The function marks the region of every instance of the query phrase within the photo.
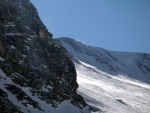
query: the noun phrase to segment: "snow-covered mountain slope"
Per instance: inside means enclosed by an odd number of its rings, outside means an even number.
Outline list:
[[[87,103],[91,105],[97,106],[99,108],[105,113],[149,113],[150,111],[150,58],[150,54],[138,53],[116,52],[111,51],[100,48],[88,46],[78,41],[76,41],[72,39],[66,38],[61,38],[56,40],[57,42],[66,48],[66,49],[69,53],[76,67],[78,77],[77,78],[77,79],[79,86],[78,92],[83,96]]]

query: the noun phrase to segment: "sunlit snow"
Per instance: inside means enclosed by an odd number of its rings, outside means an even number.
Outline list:
[[[105,113],[150,113],[150,54],[135,53],[119,52],[115,52],[103,49],[104,48],[93,47],[86,45],[85,44],[75,40],[67,38],[62,38],[57,40],[62,46],[64,46],[69,53],[69,55],[72,59],[75,65],[77,73],[77,81],[79,85],[78,93],[82,95],[87,103],[98,108],[104,112]]]

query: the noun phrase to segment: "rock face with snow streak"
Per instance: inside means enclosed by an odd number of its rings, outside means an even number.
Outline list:
[[[63,113],[63,109],[65,113],[78,113],[82,112],[86,113],[91,112],[87,109],[89,109],[81,96],[76,93],[78,86],[76,79],[76,73],[74,65],[67,55],[67,53],[65,49],[57,44],[55,42],[52,38],[52,34],[48,32],[48,31],[41,21],[36,10],[30,2],[29,0],[1,0],[0,3],[0,113],[13,113],[15,112],[20,113],[24,112],[25,113],[48,113],[52,112]],[[67,106],[69,107],[67,112]],[[73,108],[76,109],[74,112]]]

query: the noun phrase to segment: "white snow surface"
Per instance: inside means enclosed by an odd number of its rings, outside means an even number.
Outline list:
[[[12,22],[8,22],[5,26],[6,27],[14,27],[16,25]]]
[[[1,57],[0,56],[0,61],[3,62],[5,61],[5,59]]]
[[[12,44],[10,47],[12,49],[16,49],[16,46],[15,48]]]
[[[109,74],[103,72],[98,69],[96,69],[87,65],[84,63],[79,64],[75,62],[74,62],[76,67],[77,73],[77,79],[79,86],[78,92],[83,96],[86,102],[100,109],[106,113],[149,113],[150,111],[150,85],[148,84],[137,81],[133,81],[132,79],[125,78],[125,77],[121,75],[117,76],[113,76]]]
[[[23,34],[19,33],[5,33],[6,36],[21,36]]]
[[[143,57],[144,54],[140,53],[115,52],[99,48],[89,46],[82,43],[81,42],[66,38],[61,38],[63,39],[58,39],[59,43],[65,47],[73,61],[75,65],[77,73],[77,81],[79,85],[78,93],[82,95],[87,103],[93,106],[98,108],[104,112],[102,113],[150,113],[150,69],[149,71],[150,65],[150,55],[148,54]],[[101,113],[100,111],[97,113]]]

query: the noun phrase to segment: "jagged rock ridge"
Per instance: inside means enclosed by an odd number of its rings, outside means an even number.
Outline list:
[[[21,113],[34,113],[47,113],[51,112],[62,113],[63,110],[67,113],[90,112],[89,109],[81,96],[76,93],[78,86],[76,80],[76,73],[74,65],[67,55],[67,53],[65,49],[57,44],[52,38],[52,34],[48,32],[48,31],[41,21],[36,10],[29,0],[1,0],[0,3],[0,113],[15,113],[13,112]],[[59,105],[65,109],[61,109],[60,109]],[[68,110],[64,108],[68,106]]]

